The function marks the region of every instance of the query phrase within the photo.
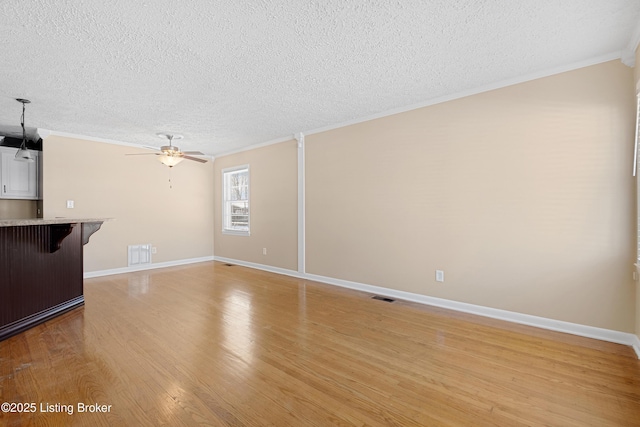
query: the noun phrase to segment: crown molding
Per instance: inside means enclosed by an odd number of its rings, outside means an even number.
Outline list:
[[[115,140],[103,138],[71,133],[52,130],[38,128],[38,132],[42,135],[46,133],[46,137],[51,136],[57,136],[69,138],[78,139],[95,142],[105,143],[115,145],[149,149],[149,148],[142,145],[138,144]],[[45,136],[41,137],[45,138]]]
[[[640,44],[640,20],[636,25],[627,45],[622,51],[621,60],[624,64],[630,67],[635,67],[636,56],[635,54],[639,44]]]
[[[428,100],[420,103],[414,104],[343,122],[309,130],[304,130],[298,134],[310,135],[324,132],[360,123],[401,113],[458,99],[534,80],[611,61],[621,59],[623,52],[619,51],[586,60],[525,75],[514,78],[498,81],[469,90]],[[217,157],[225,156],[255,149],[279,143],[295,140],[295,135],[283,137],[252,145],[236,150],[217,154]]]
[[[148,150],[152,150],[153,148],[139,144],[97,137],[89,136],[78,134],[38,128],[38,132],[42,139],[44,139],[50,136],[58,136],[68,138],[78,139],[87,141],[103,143],[115,145],[124,146]],[[215,158],[216,157],[209,155],[205,155],[201,156],[207,158],[214,162]]]
[[[468,90],[435,98],[419,103],[410,105],[341,123],[305,131],[305,135],[310,135],[324,132],[368,121],[393,115],[426,107],[462,98],[531,81],[567,72],[619,59],[621,58],[621,52],[613,52],[608,54],[571,64],[548,69],[538,72],[499,81]]]
[[[362,117],[356,119],[300,132],[307,136],[377,119],[434,105],[474,95],[567,72],[619,59],[627,66],[633,67],[635,63],[635,51],[640,41],[640,22],[634,32],[626,48],[622,50],[586,60],[525,75],[495,82],[472,89],[440,97],[430,99],[426,101]],[[38,131],[43,139],[47,136],[59,136],[146,149],[150,148],[143,145],[108,139],[38,128]],[[295,135],[289,135],[225,152],[219,153],[214,156],[204,156],[214,161],[216,157],[223,157],[272,145],[296,140]],[[42,136],[46,132],[46,136]]]
[[[296,140],[296,136],[292,135],[291,136],[287,136],[269,140],[265,142],[253,144],[245,147],[225,152],[217,154],[216,157],[221,157],[239,153],[277,144]]]
[[[631,68],[635,68],[635,51],[630,51],[626,49],[621,52],[621,62],[625,65]]]

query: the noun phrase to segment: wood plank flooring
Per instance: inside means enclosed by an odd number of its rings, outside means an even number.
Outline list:
[[[629,347],[527,327],[402,301],[390,303],[371,299],[369,294],[216,262],[85,280],[85,306],[0,343],[0,402],[35,404],[35,413],[0,413],[1,426],[193,426],[517,426],[640,426],[640,362]],[[108,406],[88,406],[80,413],[78,403]],[[108,412],[86,412],[90,409],[104,409]]]

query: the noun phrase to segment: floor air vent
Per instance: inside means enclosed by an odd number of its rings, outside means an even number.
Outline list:
[[[395,300],[391,298],[380,296],[376,296],[378,295],[374,296],[373,295],[372,299],[379,300],[391,303],[392,302],[396,301]]]

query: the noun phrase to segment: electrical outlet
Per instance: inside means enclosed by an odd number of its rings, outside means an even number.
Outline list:
[[[66,202],[66,206],[69,210],[70,209],[74,208],[74,200],[67,200]]]
[[[444,271],[440,270],[436,270],[435,273],[435,280],[438,282],[444,282]]]
[[[262,255],[267,255],[267,248],[263,248],[262,253],[264,254]]]
[[[156,254],[157,252],[157,247],[153,246],[152,247],[151,252],[152,254]]]

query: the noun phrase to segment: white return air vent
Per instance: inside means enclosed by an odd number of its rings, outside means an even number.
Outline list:
[[[151,264],[152,246],[151,244],[143,244],[139,245],[132,245],[128,246],[128,265],[131,266],[142,265],[147,264]]]

